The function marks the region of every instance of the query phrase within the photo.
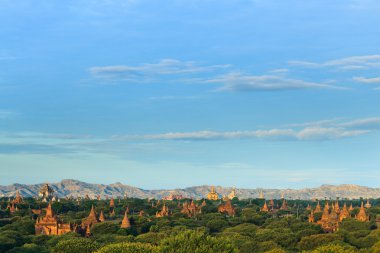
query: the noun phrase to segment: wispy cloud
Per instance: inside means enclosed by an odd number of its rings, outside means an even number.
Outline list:
[[[117,135],[105,137],[100,137],[85,135],[78,135],[68,134],[24,132],[18,133],[0,133],[0,153],[47,153],[66,154],[89,153],[103,153],[118,154],[123,150],[137,149],[148,152],[153,149],[157,152],[157,145],[163,148],[159,141],[208,141],[231,140],[250,140],[273,141],[325,141],[342,139],[374,133],[380,130],[380,117],[373,117],[353,120],[334,119],[298,124],[290,124],[285,127],[271,128],[265,128],[250,130],[222,131],[212,131],[208,130],[184,132],[174,132],[151,134],[129,135]]]
[[[176,75],[193,74],[205,72],[210,71],[217,69],[229,68],[229,65],[212,65],[206,66],[197,64],[192,61],[182,61],[174,59],[164,59],[156,63],[146,63],[138,66],[124,65],[101,66],[91,67],[89,71],[94,77],[134,81],[142,81],[149,80],[156,77],[161,76]]]
[[[372,84],[380,84],[380,77],[371,78],[359,77],[354,77],[353,80],[358,82]]]
[[[277,91],[307,89],[347,89],[347,88],[334,85],[330,82],[319,82],[307,81],[297,78],[287,77],[288,69],[284,68],[272,70],[268,72],[269,74],[258,75],[246,74],[239,71],[233,72],[234,67],[230,64],[212,65],[204,65],[191,61],[182,61],[174,59],[164,59],[156,63],[147,63],[135,66],[129,65],[95,66],[88,69],[89,73],[97,79],[111,83],[129,82],[136,83],[152,83],[165,80],[165,82],[172,81],[183,83],[218,84],[217,91]]]
[[[335,68],[341,70],[357,70],[373,68],[380,68],[380,55],[367,55],[363,56],[355,56],[338,59],[322,62],[300,61],[289,61],[288,64],[292,66],[298,66],[312,68],[321,68],[330,67]]]
[[[371,131],[365,130],[347,130],[343,128],[334,128],[312,127],[308,127],[299,131],[291,129],[273,129],[267,130],[245,131],[220,132],[210,131],[186,132],[177,132],[143,136],[145,139],[162,140],[216,140],[239,139],[251,139],[274,140],[297,140],[301,141],[320,140],[324,140],[339,139],[349,137],[357,136],[369,133]]]
[[[223,85],[217,90],[222,91],[275,91],[286,90],[309,89],[346,89],[341,87],[323,83],[310,82],[297,79],[294,79],[281,76],[271,75],[263,75],[259,76],[251,75],[246,75],[239,73],[232,73],[225,75],[204,81],[207,83],[215,83]]]

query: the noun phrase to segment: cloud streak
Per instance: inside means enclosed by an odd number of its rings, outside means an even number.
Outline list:
[[[359,82],[369,84],[380,84],[380,77],[371,78],[359,77],[354,77],[353,80]]]
[[[215,83],[220,84],[223,86],[217,89],[219,91],[275,91],[288,90],[311,89],[346,89],[341,87],[340,87],[322,83],[309,82],[301,80],[289,78],[281,76],[271,75],[264,75],[258,76],[250,75],[246,75],[239,73],[231,73],[226,75],[204,81],[207,83]]]
[[[380,55],[366,55],[364,56],[355,56],[338,59],[322,62],[321,63],[308,61],[289,61],[288,64],[292,66],[296,66],[310,68],[335,68],[341,70],[360,70],[374,68],[380,68]]]
[[[164,59],[156,63],[146,63],[139,66],[123,65],[101,66],[92,67],[88,70],[94,77],[101,78],[117,79],[135,81],[140,81],[149,79],[160,76],[195,74],[211,71],[218,69],[222,69],[230,67],[228,65],[215,65],[203,66],[199,65],[194,62],[190,61],[181,61],[174,59]]]
[[[353,120],[348,120],[336,119],[289,125],[285,127],[250,130],[222,131],[212,131],[208,130],[184,132],[173,132],[152,134],[130,135],[117,135],[106,137],[97,137],[85,135],[80,135],[49,133],[35,133],[31,132],[13,133],[0,133],[0,153],[29,153],[62,154],[105,153],[116,154],[123,153],[122,150],[129,150],[138,148],[147,151],[152,150],[151,143],[155,151],[158,145],[163,148],[159,141],[212,141],[235,140],[279,141],[329,141],[350,138],[374,133],[380,130],[380,117],[373,117]]]
[[[266,74],[260,75],[244,74],[238,71],[233,72],[233,66],[229,64],[219,65],[202,65],[192,61],[182,61],[174,59],[164,59],[156,63],[147,63],[135,66],[129,65],[96,66],[88,69],[89,72],[94,78],[111,83],[129,82],[134,83],[151,83],[163,81],[167,82],[171,81],[202,84],[216,84],[220,86],[215,90],[228,92],[237,91],[243,92],[256,91],[279,91],[309,89],[337,89],[342,90],[347,88],[333,85],[330,83],[307,81],[296,78],[287,77],[286,75],[289,70],[284,68],[270,71]]]

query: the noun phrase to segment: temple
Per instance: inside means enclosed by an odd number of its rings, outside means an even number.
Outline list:
[[[213,187],[212,185],[211,190],[207,195],[207,199],[210,200],[218,200],[219,198],[218,194],[216,193],[214,185]]]
[[[181,212],[182,213],[186,214],[189,217],[193,217],[197,214],[200,214],[201,212],[201,208],[207,204],[203,201],[201,205],[198,205],[193,201],[192,200],[190,204],[186,203],[188,202],[183,203],[183,206]]]
[[[316,213],[321,213],[322,211],[319,200],[317,204],[317,205],[314,211]]]
[[[323,211],[322,216],[320,220],[315,222],[320,225],[325,232],[331,233],[337,231],[341,222],[347,218],[351,218],[350,210],[353,210],[352,203],[348,210],[347,206],[345,202],[341,210],[340,208],[338,200],[330,206],[327,200]],[[363,222],[369,221],[369,216],[368,216],[362,201],[360,209],[358,213],[354,218],[360,221]],[[312,209],[309,218],[309,222],[315,223],[314,213],[316,213],[319,205],[319,201],[317,207],[314,212]]]
[[[317,220],[317,224],[321,225],[322,229],[326,232],[330,232],[329,233],[337,231],[339,226],[339,222],[337,214],[335,208],[331,208],[331,213],[330,211],[330,207],[328,202],[326,200],[326,202],[321,219],[318,222]]]
[[[267,203],[265,200],[264,205],[261,209],[262,212],[269,212],[269,209],[267,205]]]
[[[236,197],[237,197],[236,190],[234,187],[231,192],[228,196],[229,199],[231,200]]]
[[[218,208],[218,212],[223,213],[225,213],[229,215],[230,216],[234,216],[235,214],[235,209],[232,205],[231,200],[229,200],[219,206]]]
[[[11,202],[15,204],[19,204],[23,203],[23,199],[22,196],[21,196],[19,191],[16,192],[16,196],[15,199]]]
[[[355,219],[356,219],[363,222],[369,221],[369,216],[368,216],[364,207],[364,203],[362,201],[361,206],[359,212],[355,217]]]
[[[105,220],[104,214],[102,209],[102,211],[100,213],[99,217],[99,221],[102,222],[106,221]]]
[[[53,214],[53,212],[50,202],[48,206],[46,209],[46,213],[44,217],[38,218],[37,219],[35,226],[35,234],[38,235],[61,235],[72,231],[71,226],[70,224],[66,223],[66,224],[61,221],[58,217]]]
[[[121,224],[121,228],[130,228],[131,226],[130,222],[127,215],[127,211],[126,210]]]
[[[161,211],[159,212],[158,210],[156,213],[156,217],[162,217],[169,216],[169,209],[166,207],[165,202],[164,204]]]
[[[54,189],[50,186],[47,184],[45,184],[40,190],[38,196],[39,194],[39,198],[40,196],[44,202],[49,202],[53,199],[54,195]]]
[[[82,229],[89,230],[93,224],[99,223],[101,221],[97,218],[96,213],[93,205],[90,212],[90,213],[88,217],[82,220],[82,224],[81,225]]]
[[[260,190],[258,199],[265,199],[264,192],[261,190]]]

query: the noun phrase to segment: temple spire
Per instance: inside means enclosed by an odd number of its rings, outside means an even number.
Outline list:
[[[89,215],[88,218],[91,218],[96,220],[96,215],[95,210],[93,204]]]
[[[100,223],[101,222],[105,221],[105,219],[104,215],[103,210],[101,210],[99,218]]]
[[[49,203],[47,208],[46,211],[46,217],[53,217],[53,213],[51,203]]]
[[[129,228],[131,226],[130,223],[130,222],[127,215],[127,211],[125,211],[124,217],[122,221],[121,228]]]

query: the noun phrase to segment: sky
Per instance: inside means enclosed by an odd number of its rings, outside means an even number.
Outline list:
[[[123,183],[147,189],[176,188],[205,184],[249,188],[294,188],[317,187],[323,184],[357,184],[379,188],[380,164],[380,1],[374,0],[181,0],[72,0],[64,1],[0,0],[0,184],[57,182],[68,178],[94,183]]]

